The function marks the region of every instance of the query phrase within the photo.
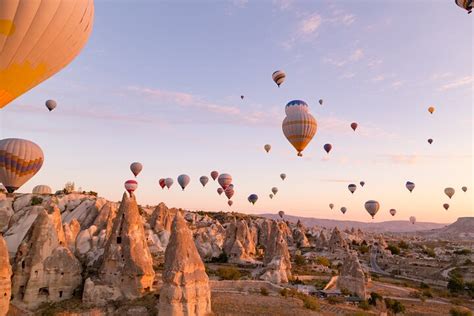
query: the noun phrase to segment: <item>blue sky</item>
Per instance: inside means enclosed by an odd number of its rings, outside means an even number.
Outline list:
[[[166,1],[97,1],[93,33],[85,49],[66,69],[14,101],[0,112],[1,138],[12,137],[27,138],[39,144],[45,153],[45,163],[41,171],[20,190],[25,192],[41,182],[56,188],[71,180],[84,189],[93,190],[110,199],[118,200],[123,192],[123,182],[132,176],[127,166],[134,160],[144,164],[136,195],[142,204],[154,204],[163,201],[172,206],[194,209],[229,210],[225,198],[216,194],[217,183],[210,183],[203,190],[197,179],[215,169],[233,174],[236,193],[232,209],[249,213],[284,211],[295,215],[345,219],[370,220],[362,205],[369,199],[378,200],[382,205],[376,221],[392,219],[387,210],[397,208],[399,220],[414,214],[421,220],[449,222],[460,216],[473,216],[472,165],[473,19],[450,1],[361,1],[283,1]],[[293,99],[304,99],[318,122],[318,133],[299,159],[281,131],[285,103]],[[175,177],[185,172],[193,178],[184,193],[175,184],[169,192],[159,190],[158,178]],[[272,71],[282,68],[288,75],[280,89],[271,80]],[[361,179],[368,184],[351,195],[346,186]],[[44,100],[56,99],[59,107],[49,114],[44,107]],[[456,188],[456,195],[450,201],[442,192],[447,185]],[[254,207],[245,200],[252,192],[261,197]],[[418,186],[411,195],[403,186],[408,179]],[[274,200],[267,198],[273,185],[281,189]],[[329,156],[322,149],[323,143],[333,143],[333,150]],[[269,155],[262,150],[265,142],[274,146]],[[356,134],[348,126],[353,121],[360,123]],[[426,110],[431,104],[437,108],[432,116]],[[441,206],[446,201],[452,205],[447,213]],[[342,205],[349,209],[344,216],[338,211]],[[289,177],[283,183],[279,178],[282,171]],[[464,184],[471,189],[466,193],[459,190]],[[337,210],[330,211],[327,205],[333,202]],[[434,138],[433,146],[428,145],[427,138]],[[324,99],[323,107],[316,101]]]

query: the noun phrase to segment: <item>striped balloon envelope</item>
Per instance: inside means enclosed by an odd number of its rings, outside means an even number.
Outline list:
[[[299,100],[293,100],[288,103],[285,108],[285,111],[287,115],[283,121],[282,128],[284,135],[297,151],[297,156],[302,156],[302,152],[310,142],[316,133],[317,129],[317,124],[316,120],[309,112],[306,102]]]
[[[0,140],[0,181],[5,187],[9,193],[13,193],[36,174],[41,168],[43,164],[44,156],[40,147],[36,144],[28,140],[20,139],[11,138]]]
[[[79,53],[85,45],[90,35],[93,26],[94,8],[94,0],[0,0],[0,108],[4,108],[11,101],[50,77],[69,64]]]
[[[278,71],[273,72],[272,77],[273,80],[277,85],[279,88],[282,83],[283,83],[286,77],[286,76],[285,72],[281,70],[276,70]]]
[[[34,187],[32,191],[33,194],[41,194],[39,195],[48,194],[52,194],[52,188],[47,185],[38,185]]]

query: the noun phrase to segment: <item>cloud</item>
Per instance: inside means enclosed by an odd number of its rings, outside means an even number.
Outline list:
[[[390,85],[394,88],[397,89],[401,86],[403,85],[403,81],[397,80],[399,81],[395,81]]]
[[[335,178],[330,179],[322,178],[324,179],[320,179],[320,181],[325,182],[342,183],[353,183],[358,181],[351,179],[333,179]]]
[[[385,78],[383,75],[379,75],[373,78],[372,79],[371,81],[374,82],[379,82],[384,80]]]
[[[462,87],[468,85],[472,85],[474,81],[474,76],[464,76],[466,77],[459,78],[442,86],[441,86],[440,90],[444,90],[443,91],[457,88]]]
[[[352,61],[358,61],[363,58],[364,54],[363,50],[361,49],[356,49],[350,56],[349,60]]]
[[[350,79],[354,77],[355,77],[355,73],[351,72],[347,73],[345,73],[340,76],[341,79]]]
[[[381,59],[372,59],[374,60],[370,60],[367,65],[368,67],[373,68],[383,63],[383,60]]]
[[[355,21],[356,20],[356,16],[354,14],[345,12],[342,10],[338,9],[334,9],[333,11],[332,9],[332,17],[325,19],[329,22],[338,26],[341,25],[348,26],[352,25]]]
[[[362,49],[358,48],[359,49],[356,49],[350,54],[348,58],[344,59],[339,59],[332,57],[325,57],[322,62],[333,65],[337,67],[342,67],[350,63],[352,63],[360,61],[364,56],[364,52]]]
[[[305,36],[311,35],[315,33],[321,25],[322,21],[321,15],[314,13],[313,14],[302,20],[299,25],[298,32],[300,35]]]
[[[289,9],[293,6],[294,2],[294,0],[274,0],[273,3],[279,10],[284,11]]]
[[[346,120],[335,117],[321,117],[317,120],[321,131],[332,133],[349,134],[354,133],[350,127],[351,121]],[[369,138],[378,139],[395,139],[399,137],[397,134],[385,131],[381,128],[372,125],[364,122],[359,122],[357,130],[358,135]]]
[[[448,72],[444,72],[446,73],[435,73],[429,78],[434,81],[441,79],[444,79],[452,76],[452,73]]]
[[[381,158],[385,162],[396,164],[412,165],[424,163],[428,161],[439,160],[447,160],[451,161],[456,160],[471,160],[473,155],[431,155],[409,154],[384,154],[377,157]]]

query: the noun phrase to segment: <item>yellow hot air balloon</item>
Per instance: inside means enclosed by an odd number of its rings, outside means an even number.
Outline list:
[[[0,108],[4,108],[11,101],[50,77],[70,63],[79,53],[86,43],[92,30],[94,13],[94,0],[0,0]]]
[[[36,144],[30,141],[22,139],[9,138],[7,139],[0,140],[0,181],[6,188],[8,192],[12,193],[24,184],[38,172],[42,166],[44,159],[43,153],[40,147]]]
[[[298,100],[293,100],[288,103],[285,108],[286,116],[282,124],[283,133],[288,140],[298,152],[297,156],[302,156],[302,152],[313,138],[317,130],[317,123],[314,117],[308,112],[308,106],[304,101]]]
[[[436,109],[432,106],[431,105],[428,109],[428,112],[429,110],[430,114],[434,114],[433,113],[435,110]]]

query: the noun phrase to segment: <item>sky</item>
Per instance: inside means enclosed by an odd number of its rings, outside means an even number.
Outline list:
[[[380,201],[380,210],[373,221],[406,220],[413,214],[420,221],[451,223],[461,216],[473,216],[473,19],[451,1],[360,1],[104,1],[96,0],[93,32],[85,48],[68,67],[0,110],[0,138],[28,138],[42,147],[46,160],[39,173],[18,191],[29,192],[37,184],[49,184],[55,191],[71,180],[84,190],[93,190],[109,200],[119,200],[124,191],[122,182],[133,177],[129,169],[130,162],[139,161],[144,165],[136,195],[139,203],[154,205],[162,201],[168,205],[192,210],[235,211],[254,214],[283,211],[291,215],[348,220],[372,221],[363,206],[366,200]],[[286,103],[294,99],[306,100],[318,124],[318,132],[300,158],[284,136],[281,127]],[[213,170],[232,174],[235,187],[234,205],[228,208],[224,195],[217,196],[217,182],[210,181],[204,189],[198,179]],[[287,78],[279,89],[270,76],[277,69],[285,70]],[[177,186],[176,177],[184,173],[191,177],[191,184],[183,191]],[[176,180],[171,190],[160,190],[158,180],[168,176]],[[59,106],[50,114],[43,105],[46,99],[55,99]],[[346,186],[363,180],[367,184],[351,195]],[[443,193],[444,187],[453,187],[457,191],[451,200]],[[247,196],[255,192],[260,198],[254,206],[247,202]],[[415,182],[416,188],[411,194],[405,187],[405,181]],[[274,185],[280,189],[274,199],[267,197]],[[334,149],[327,155],[322,146],[330,142]],[[268,155],[262,148],[267,142],[273,146]],[[349,126],[354,120],[360,125],[355,133]],[[426,111],[430,105],[437,107],[433,116]],[[388,215],[391,208],[398,209],[395,218]],[[339,210],[343,205],[349,209],[344,216]],[[279,177],[281,172],[288,174],[284,182]],[[443,209],[443,203],[451,204],[448,212]],[[462,186],[468,186],[466,194],[460,190]]]

